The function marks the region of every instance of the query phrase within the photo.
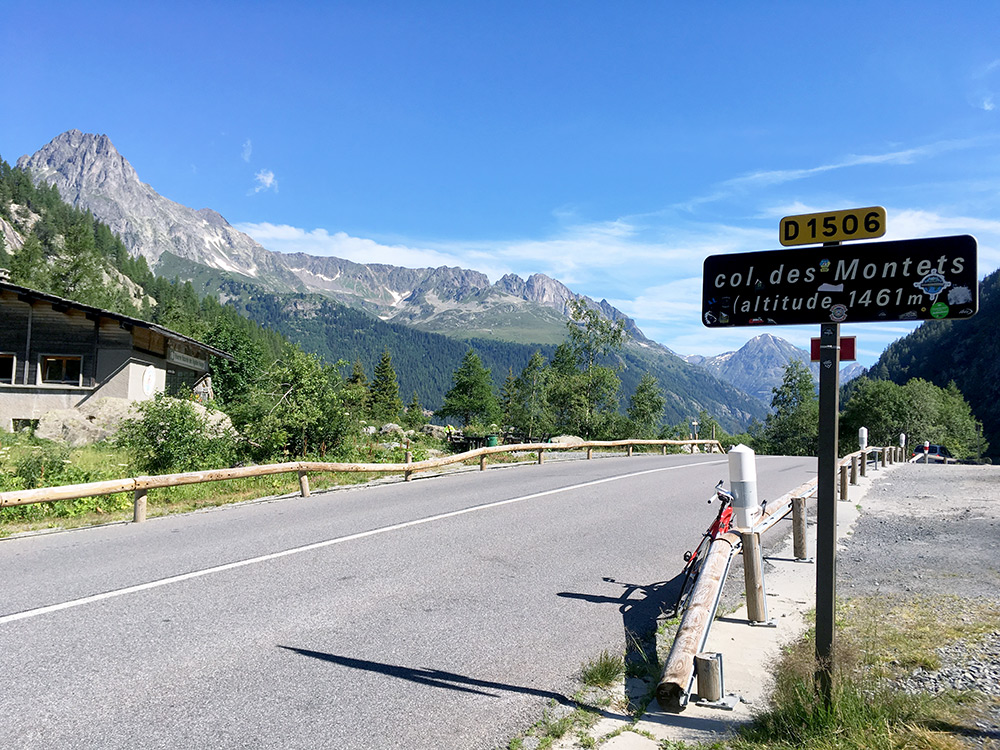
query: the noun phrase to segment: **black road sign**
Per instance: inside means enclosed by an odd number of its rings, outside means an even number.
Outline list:
[[[958,236],[709,256],[704,262],[702,321],[707,327],[906,321],[952,318],[963,319],[973,316],[978,308],[977,242],[970,234]]]

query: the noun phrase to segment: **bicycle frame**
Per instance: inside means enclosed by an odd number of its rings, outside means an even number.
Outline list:
[[[733,495],[722,487],[723,479],[716,486],[716,496],[720,504],[716,517],[710,525],[695,550],[686,552],[684,558],[686,564],[683,570],[684,578],[674,608],[675,615],[684,607],[700,571],[701,566],[708,548],[712,542],[721,535],[727,533],[731,528],[733,512]]]

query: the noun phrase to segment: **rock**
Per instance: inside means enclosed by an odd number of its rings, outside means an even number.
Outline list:
[[[579,445],[585,442],[581,437],[572,435],[559,435],[550,439],[549,442],[552,443],[570,445]]]
[[[420,428],[422,433],[428,435],[437,440],[444,440],[447,435],[447,431],[445,427],[431,424],[426,424]]]
[[[123,420],[137,418],[139,414],[136,408],[140,402],[131,402],[125,399],[102,398],[92,402],[88,401],[76,408],[48,411],[40,419],[34,434],[39,438],[63,442],[72,447],[78,447],[110,439],[118,432]],[[208,409],[200,403],[187,401],[201,418],[205,420],[207,434],[214,438],[233,438],[237,435],[229,417],[221,412]]]
[[[122,421],[132,415],[132,403],[125,399],[103,398],[92,402],[86,402],[78,408],[53,410],[45,413],[40,419],[34,434],[39,438],[67,443],[70,447],[78,447],[108,439],[116,434]]]
[[[402,434],[403,430],[401,426],[397,424],[393,423],[387,423],[380,428],[380,433],[384,435],[389,434],[397,433]]]

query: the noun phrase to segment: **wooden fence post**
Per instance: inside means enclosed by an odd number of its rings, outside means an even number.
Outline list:
[[[300,489],[301,497],[310,497],[310,489],[308,475],[306,471],[299,471],[298,474]]]
[[[627,447],[627,457],[632,457],[633,453],[633,447],[630,443]]]
[[[591,460],[592,459],[593,449],[592,447],[588,447],[587,450],[587,460]]]
[[[848,493],[848,469],[847,465],[840,465],[840,500],[845,501],[849,500]]]
[[[768,619],[762,567],[762,563],[759,533],[751,531],[741,531],[745,579],[746,601],[749,621],[753,623],[765,623]]]
[[[485,471],[487,461],[487,457],[485,453],[480,456],[480,471]]]
[[[850,481],[852,485],[858,485],[858,456],[852,454],[851,458]]]
[[[407,450],[404,454],[404,461],[407,465],[412,463],[412,451]],[[413,471],[407,470],[404,473],[404,481],[411,481]]]
[[[537,462],[539,466],[540,465],[544,463],[544,449],[539,449],[538,452],[538,458]]]
[[[695,656],[695,670],[697,677],[697,687],[698,697],[702,700],[715,703],[722,700],[724,688],[722,674],[722,658],[720,653],[703,652]]]
[[[807,545],[807,525],[806,498],[802,497],[792,497],[793,531],[793,544],[794,556],[796,560],[804,560],[808,559]]]
[[[134,502],[133,523],[140,523],[146,521],[147,505],[147,489],[134,490]]]

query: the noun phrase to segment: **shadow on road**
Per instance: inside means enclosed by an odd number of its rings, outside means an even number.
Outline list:
[[[406,667],[293,647],[279,645],[279,648],[304,656],[350,668],[380,674],[440,688],[495,697],[500,697],[496,691],[502,691],[536,696],[553,700],[562,705],[573,706],[579,705],[562,694],[528,687],[478,679],[467,676],[441,670]]]
[[[605,595],[561,592],[557,596],[598,604],[612,604],[617,606],[622,617],[625,640],[625,660],[626,674],[632,676],[658,676],[659,665],[656,650],[656,632],[661,616],[673,616],[684,573],[680,573],[671,580],[649,584],[626,583],[607,577],[602,578],[604,582],[623,587],[618,597]],[[629,701],[637,706],[648,696],[642,695],[627,695]]]

